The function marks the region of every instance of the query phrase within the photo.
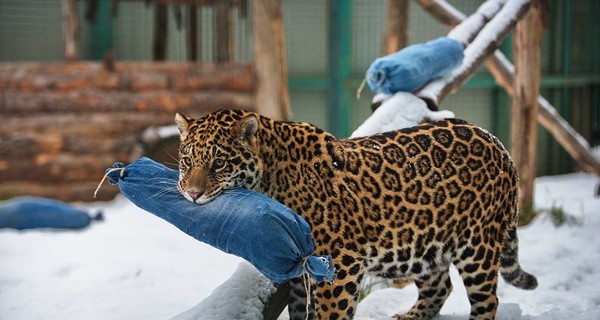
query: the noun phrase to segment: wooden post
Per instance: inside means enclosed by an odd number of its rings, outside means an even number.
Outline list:
[[[62,21],[64,40],[64,60],[74,60],[78,59],[79,54],[78,49],[79,27],[79,23],[77,5],[77,0],[62,0],[61,4],[62,14]]]
[[[167,5],[158,3],[155,6],[154,31],[153,58],[153,60],[158,61],[162,61],[166,60],[166,56],[167,48],[166,44],[167,42],[167,31],[168,27],[167,22]]]
[[[256,104],[256,108],[259,113],[272,118],[279,119],[290,120],[292,116],[291,110],[289,104],[289,99],[287,87],[287,66],[285,50],[281,0],[264,0],[262,1],[252,1],[253,19],[253,27],[254,60],[257,78]]]
[[[215,54],[217,63],[229,62],[233,60],[233,35],[232,10],[229,1],[218,1],[215,6],[215,23],[216,37]]]
[[[540,67],[541,39],[543,30],[541,0],[533,0],[529,10],[523,19],[517,22],[514,34],[514,53],[515,73],[511,135],[511,154],[520,175],[520,187],[521,191],[519,203],[521,211],[521,218],[533,218],[534,182],[536,175],[537,136],[538,101],[540,78]]]
[[[409,37],[409,32],[408,28],[409,20],[409,0],[386,0],[386,7],[385,34],[383,45],[382,55],[386,55],[394,53],[407,46]]]
[[[189,5],[188,10],[189,19],[188,22],[188,41],[187,45],[188,49],[188,60],[194,62],[198,61],[198,21],[197,17],[198,11],[196,5]]]

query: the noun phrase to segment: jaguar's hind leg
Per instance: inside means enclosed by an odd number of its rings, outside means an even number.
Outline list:
[[[418,299],[414,306],[405,314],[401,315],[397,315],[393,318],[400,320],[417,319],[431,319],[438,314],[448,296],[452,290],[452,286],[448,268],[445,268],[445,270],[440,272],[422,277],[414,280],[417,286],[419,294]]]
[[[309,315],[307,319],[306,315],[306,311],[307,295],[303,281],[303,277],[299,277],[290,281],[290,294],[288,304],[288,311],[290,320],[298,320],[315,319],[314,308],[312,298],[310,299],[311,303],[309,307]]]
[[[455,264],[466,288],[471,307],[470,320],[494,320],[498,304],[498,299],[496,294],[499,266],[499,249],[495,249],[491,247],[482,244],[476,247],[467,249],[467,253],[462,256],[468,255],[469,257],[460,261],[456,261]]]

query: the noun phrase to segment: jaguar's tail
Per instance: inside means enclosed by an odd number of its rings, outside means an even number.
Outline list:
[[[516,228],[516,224],[509,227],[509,230],[505,239],[500,264],[500,272],[503,278],[509,283],[519,288],[527,290],[532,290],[536,288],[538,284],[536,277],[524,271],[519,264],[518,259],[518,241]]]

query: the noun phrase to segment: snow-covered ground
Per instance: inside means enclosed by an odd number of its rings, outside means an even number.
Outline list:
[[[226,254],[194,240],[162,220],[142,211],[123,198],[118,198],[111,202],[88,206],[89,210],[104,209],[106,222],[95,224],[83,231],[28,231],[0,230],[0,319],[23,320],[32,319],[166,319],[188,310],[210,295],[215,288],[229,278],[240,262],[239,258]],[[536,203],[538,208],[561,208],[575,218],[576,222],[556,228],[547,215],[539,216],[530,226],[520,229],[520,260],[523,268],[538,277],[539,287],[534,291],[522,291],[501,282],[498,292],[501,302],[497,319],[600,319],[600,199],[594,196],[599,180],[583,172],[568,175],[539,178],[536,183]],[[393,314],[407,310],[416,299],[416,289],[411,286],[403,289],[383,288],[371,292],[357,309],[357,319],[388,319]],[[454,271],[454,291],[444,307],[439,320],[468,319],[469,307],[464,289]]]

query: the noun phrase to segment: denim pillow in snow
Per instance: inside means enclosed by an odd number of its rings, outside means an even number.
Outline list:
[[[380,93],[391,94],[401,91],[412,92],[425,84],[434,78],[441,76],[449,72],[454,68],[462,63],[463,57],[463,45],[458,41],[444,37],[441,37],[428,42],[409,46],[397,52],[377,59],[371,64],[366,73],[366,79],[369,86],[373,92]]]
[[[39,228],[74,229],[80,229],[88,226],[92,219],[101,220],[102,216],[100,212],[95,218],[92,218],[85,212],[60,201],[50,199],[34,197],[20,197],[9,200],[0,202],[0,228],[12,228],[20,230]]]
[[[259,193],[244,189],[227,190],[208,204],[199,205],[188,201],[177,191],[178,171],[170,169],[148,158],[141,158],[126,167],[116,162],[113,169],[106,169],[110,184],[117,184],[122,194],[139,207],[167,221],[194,238],[226,252],[242,257],[251,263],[268,278],[279,284],[302,275],[305,270],[319,282],[325,281],[332,282],[335,277],[335,270],[330,256],[311,256],[314,248],[308,223],[285,206]]]

